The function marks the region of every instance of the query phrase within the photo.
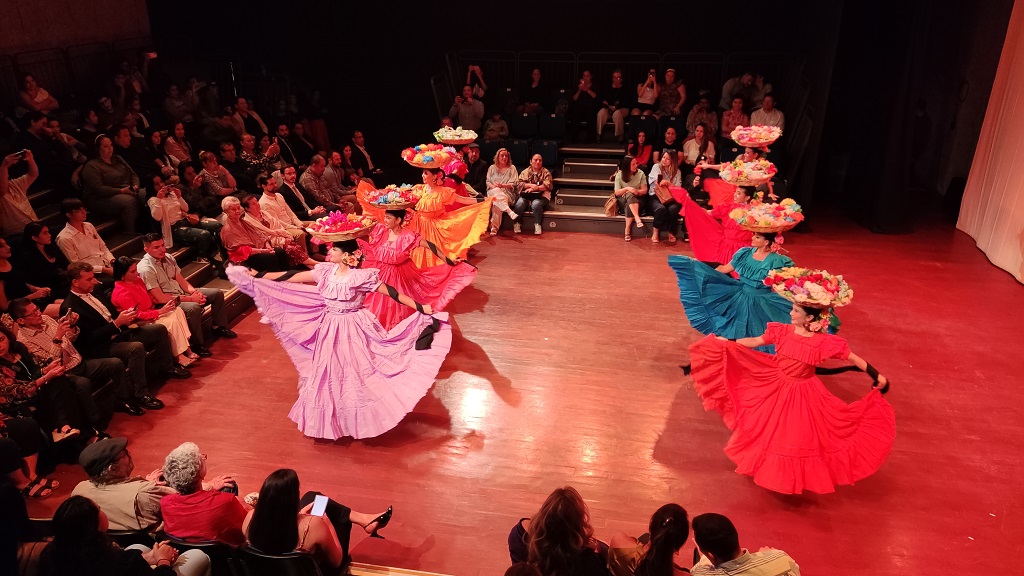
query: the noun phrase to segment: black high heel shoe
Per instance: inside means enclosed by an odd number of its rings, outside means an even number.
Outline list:
[[[370,534],[370,538],[375,538],[384,539],[384,537],[378,534],[378,530],[382,529],[388,525],[393,513],[393,507],[389,506],[385,513],[380,515],[371,522],[378,524]]]

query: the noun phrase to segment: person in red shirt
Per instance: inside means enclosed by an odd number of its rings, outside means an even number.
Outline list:
[[[248,510],[236,497],[237,485],[231,476],[224,475],[213,478],[210,482],[204,482],[207,471],[206,457],[193,442],[185,442],[176,448],[166,457],[163,469],[164,480],[179,493],[163,497],[160,504],[166,533],[176,538],[197,541],[217,541],[233,546],[241,546],[246,542],[241,528]]]

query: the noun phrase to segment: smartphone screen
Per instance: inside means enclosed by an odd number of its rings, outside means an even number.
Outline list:
[[[316,496],[310,514],[316,516],[322,516],[325,512],[328,501],[328,497],[323,495]]]

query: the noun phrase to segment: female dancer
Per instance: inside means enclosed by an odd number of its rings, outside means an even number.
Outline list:
[[[699,205],[687,194],[682,194],[682,212],[685,217],[684,223],[695,258],[700,261],[724,264],[730,261],[737,250],[750,245],[752,233],[741,227],[728,214],[736,208],[746,208],[752,198],[754,191],[753,187],[737,187],[732,202],[719,204],[709,211]]]
[[[411,295],[416,301],[430,304],[434,311],[442,310],[462,289],[471,284],[476,275],[476,269],[466,263],[449,259],[432,244],[413,232],[402,228],[408,213],[404,210],[388,210],[382,220],[383,225],[376,226],[367,241],[360,239],[358,244],[366,258],[365,267],[379,269],[381,281],[398,289],[401,293]],[[380,293],[372,293],[366,297],[365,307],[375,314],[385,330],[390,330],[401,321],[412,314],[413,310]],[[445,259],[449,264],[425,268],[416,268],[410,257],[417,250],[430,250],[435,256]]]
[[[477,203],[476,199],[460,196],[451,188],[441,184],[445,174],[441,169],[423,169],[422,174],[422,195],[415,208],[414,214],[409,223],[410,230],[419,234],[421,238],[436,245],[441,253],[464,258],[469,248],[478,242],[487,229],[492,199]],[[379,221],[383,220],[383,209],[368,202],[365,198],[366,193],[373,190],[372,183],[360,182],[359,189],[362,193],[357,195],[364,210]],[[443,259],[426,250],[417,250],[412,253],[411,258],[415,265],[420,268],[437,266],[445,263]],[[447,213],[445,206],[455,201],[466,206]]]
[[[694,386],[706,409],[718,411],[733,433],[724,451],[737,464],[737,473],[752,476],[757,485],[785,494],[798,494],[805,490],[820,493],[833,493],[835,485],[850,485],[876,472],[887,457],[895,437],[895,418],[893,408],[881,397],[889,388],[889,381],[867,362],[852,352],[844,338],[824,333],[828,325],[828,310],[792,304],[789,324],[770,322],[760,336],[729,341],[723,338],[707,336],[690,347]],[[815,366],[830,358],[846,359],[875,379],[872,389],[864,398],[848,404],[832,395],[815,375]],[[774,343],[776,350],[775,356],[749,350]]]
[[[684,310],[692,327],[703,334],[714,334],[728,338],[742,338],[759,334],[766,323],[789,319],[790,303],[763,284],[763,280],[772,270],[792,266],[794,261],[775,252],[776,233],[753,233],[751,246],[738,250],[729,263],[713,269],[698,260],[682,255],[669,255],[669,265],[675,271]],[[734,279],[729,274],[735,271],[740,278]],[[770,353],[769,348],[761,349]]]
[[[328,252],[328,262],[319,264],[311,271],[268,275],[280,282],[253,277],[246,268],[235,266],[227,270],[229,279],[245,293],[253,297],[265,321],[269,323],[299,372],[299,396],[288,415],[306,436],[333,440],[341,437],[366,438],[380,435],[396,426],[427,392],[451,346],[451,332],[445,312],[434,315],[430,304],[422,305],[382,282],[377,269],[360,269],[361,255],[355,240],[335,244]],[[385,294],[420,312],[407,318],[387,332],[370,311],[363,307],[365,297],[374,292]],[[434,331],[432,346],[427,342]],[[316,286],[303,285],[314,281]]]

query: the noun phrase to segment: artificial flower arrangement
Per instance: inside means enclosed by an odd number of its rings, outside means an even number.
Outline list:
[[[776,126],[762,125],[754,125],[752,126],[738,126],[731,132],[730,137],[738,144],[743,147],[760,148],[766,147],[779,139],[782,134],[782,129]]]
[[[316,244],[349,240],[365,235],[377,222],[369,215],[346,214],[340,211],[335,211],[318,219],[306,229],[312,237],[311,241]]]
[[[794,227],[804,219],[801,206],[789,197],[778,203],[766,203],[755,200],[745,207],[736,208],[729,212],[729,217],[742,227],[753,232],[770,233],[784,232]]]
[[[768,182],[777,172],[775,165],[764,158],[759,158],[752,162],[743,162],[741,157],[730,163],[724,165],[720,172],[721,179],[731,184],[739,186],[755,186]]]
[[[416,167],[425,168],[439,168],[451,161],[456,152],[453,148],[439,144],[423,144],[403,150],[401,155],[403,160]]]
[[[830,308],[842,306],[851,303],[853,296],[853,291],[841,275],[833,275],[824,270],[817,270],[798,267],[787,267],[771,271],[764,280],[764,284],[785,298],[799,305],[817,308]]]
[[[463,145],[468,144],[476,140],[478,136],[476,132],[472,130],[464,129],[460,126],[456,128],[446,126],[433,133],[437,141],[445,144],[458,145]]]
[[[381,189],[375,190],[366,194],[366,200],[371,204],[389,210],[396,210],[405,209],[415,205],[421,198],[423,194],[422,187],[414,187],[409,184],[403,184],[399,186],[393,184]]]

